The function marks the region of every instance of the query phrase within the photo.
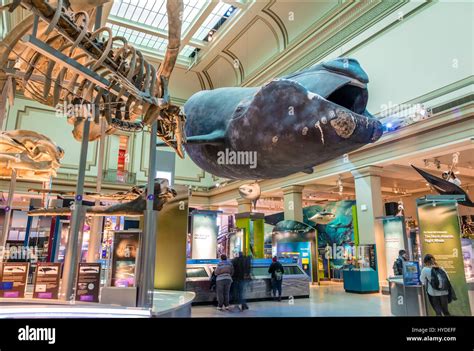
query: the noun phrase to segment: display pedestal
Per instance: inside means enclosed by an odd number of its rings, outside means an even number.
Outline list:
[[[405,285],[402,278],[389,278],[390,297],[391,311],[392,315],[399,316],[426,316],[426,309],[425,294],[422,285]]]
[[[376,270],[370,269],[358,270],[343,270],[343,274],[344,288],[346,292],[355,293],[379,293],[379,285],[378,274]]]

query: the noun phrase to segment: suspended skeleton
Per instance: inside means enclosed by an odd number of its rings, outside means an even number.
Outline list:
[[[146,187],[142,188],[135,187],[130,190],[129,197],[122,199],[127,201],[109,206],[98,206],[86,207],[86,214],[89,216],[143,216],[146,207],[147,195]],[[153,203],[153,209],[156,211],[161,211],[164,205],[176,197],[177,193],[173,188],[171,188],[167,179],[162,179],[159,178],[155,179],[153,192],[154,196]],[[68,207],[62,207],[60,208],[45,208],[28,211],[28,216],[43,216],[66,215],[71,215],[72,209]],[[106,199],[108,196],[97,196],[97,198]]]
[[[182,0],[171,0],[167,2],[168,24],[168,45],[163,62],[158,70],[144,58],[143,54],[128,43],[124,37],[114,36],[110,28],[104,26],[92,32],[96,8],[109,0],[16,0],[3,8],[12,11],[20,5],[33,13],[9,32],[0,45],[0,110],[0,120],[8,98],[12,104],[15,90],[22,90],[25,96],[52,107],[63,106],[93,106],[91,115],[73,113],[68,118],[68,122],[74,125],[73,135],[78,140],[82,139],[85,117],[93,117],[89,137],[90,141],[98,139],[102,131],[100,118],[106,118],[105,132],[110,135],[117,130],[140,131],[158,121],[158,136],[169,146],[175,149],[180,157],[184,157],[183,146],[185,139],[183,131],[185,119],[178,106],[171,105],[168,89],[168,82],[179,52],[181,29],[180,15],[183,10]],[[42,51],[42,47],[53,49],[54,54]],[[35,14],[40,20],[35,26]]]

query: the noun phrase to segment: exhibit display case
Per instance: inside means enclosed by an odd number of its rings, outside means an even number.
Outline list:
[[[197,304],[202,303],[214,303],[216,300],[216,294],[215,290],[211,290],[211,276],[216,267],[218,260],[188,260],[186,268],[186,290],[194,292],[196,296],[193,303]],[[294,263],[292,259],[280,260],[284,268],[283,281],[283,293],[282,297],[287,297],[292,296],[296,298],[305,298],[309,297],[310,291],[310,279],[297,263]],[[253,259],[251,265],[251,279],[248,283],[247,294],[247,300],[263,300],[272,298],[270,276],[268,269],[272,261],[269,259]]]

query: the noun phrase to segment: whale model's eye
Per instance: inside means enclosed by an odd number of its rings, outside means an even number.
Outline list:
[[[338,136],[348,139],[353,133],[355,129],[356,125],[353,116],[349,113],[343,110],[337,110],[336,113],[337,117],[330,121],[332,126],[335,130]]]

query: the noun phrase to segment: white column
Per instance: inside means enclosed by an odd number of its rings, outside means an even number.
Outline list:
[[[368,166],[355,169],[352,171],[355,181],[355,188],[357,211],[357,215],[359,235],[359,245],[375,244],[376,246],[378,271],[379,275],[379,283],[386,281],[386,275],[385,250],[383,229],[381,223],[376,218],[384,215],[384,211],[381,186],[381,182],[382,168],[375,166]]]
[[[303,214],[302,193],[305,186],[297,185],[293,185],[291,186],[287,186],[282,188],[284,196],[284,220],[292,220],[302,222],[303,220]]]

